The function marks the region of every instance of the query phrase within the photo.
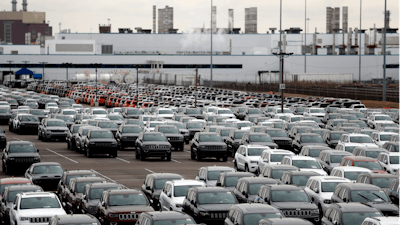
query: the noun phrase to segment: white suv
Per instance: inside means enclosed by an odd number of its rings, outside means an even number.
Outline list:
[[[327,174],[322,168],[320,164],[317,160],[317,159],[307,156],[297,156],[289,155],[291,156],[287,156],[283,157],[281,164],[286,165],[290,165],[298,167],[301,171],[309,171],[316,172],[321,175],[323,176],[327,176]]]
[[[271,149],[269,150],[264,150],[258,162],[258,167],[257,169],[258,173],[261,172],[264,167],[268,165],[273,165],[280,164],[284,156],[292,155],[296,155],[294,153],[288,150],[278,149]]]
[[[363,134],[342,134],[341,138],[339,139],[339,143],[354,143],[363,145],[367,147],[373,147],[378,148],[378,145],[374,144],[373,140],[372,139],[369,135]]]
[[[26,192],[24,193],[19,193],[15,198],[14,203],[11,209],[9,214],[10,218],[10,225],[21,225],[25,224],[46,225],[49,223],[50,218],[56,215],[67,215],[63,208],[58,198],[55,193],[41,192]]]
[[[185,198],[189,189],[195,187],[204,187],[206,186],[204,182],[199,181],[195,180],[176,180],[172,181],[168,181],[166,182],[162,191],[160,195],[160,203],[162,210],[171,211],[182,211],[182,205]]]
[[[348,166],[337,166],[339,167],[335,167],[331,172],[330,176],[346,178],[354,182],[357,180],[359,175],[365,173],[372,173],[372,171],[368,169],[362,167]]]
[[[384,169],[386,171],[389,173],[394,175],[398,171],[400,167],[399,163],[399,159],[400,153],[398,152],[384,152],[380,153],[377,159],[381,165]]]
[[[266,146],[256,145],[240,145],[238,149],[235,154],[234,160],[234,164],[237,170],[243,170],[247,172],[256,172],[258,167],[258,163],[264,150],[266,150],[270,149],[270,148]]]

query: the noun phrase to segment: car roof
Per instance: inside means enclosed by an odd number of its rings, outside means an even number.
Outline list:
[[[274,164],[270,165],[265,165],[268,167],[272,169],[297,169],[298,171],[298,168],[294,166],[291,165],[277,164],[274,165]]]
[[[11,145],[12,144],[32,144],[33,146],[33,143],[29,141],[10,141],[7,143]]]
[[[205,185],[204,182],[203,182],[196,180],[174,180],[170,181],[166,181],[171,183],[175,186],[194,185],[200,185],[204,186]]]
[[[295,185],[273,185],[269,186],[271,190],[304,190],[303,188]]]
[[[26,192],[32,192],[34,190],[41,190],[42,192],[42,188],[40,186],[34,185],[16,185],[12,186],[9,186],[5,188],[11,191],[21,191],[19,190]]]
[[[323,153],[321,152],[326,153],[333,155],[345,155],[352,156],[353,154],[349,152],[345,151],[337,150],[324,150],[320,152]]]
[[[145,214],[149,214],[153,219],[154,220],[160,220],[177,219],[190,219],[192,218],[188,215],[182,212],[170,211],[163,211],[161,212],[155,211],[153,212],[144,212]]]
[[[108,191],[111,195],[124,194],[139,194],[143,193],[139,190],[135,189],[114,189],[112,190],[108,190]]]
[[[150,174],[147,176],[152,176],[157,179],[158,178],[182,178],[184,177],[178,174],[172,173],[156,173],[154,174]]]
[[[91,188],[95,188],[108,187],[122,187],[122,185],[118,183],[108,182],[104,183],[93,183],[89,184]]]
[[[234,206],[236,208],[241,210],[244,214],[251,213],[268,213],[272,212],[279,213],[280,211],[276,208],[272,206],[264,204],[250,204],[246,203],[244,204],[238,204]]]
[[[349,179],[340,177],[332,176],[314,176],[311,178],[310,179],[318,180],[322,182],[330,182],[335,181],[335,182],[339,181],[348,182],[352,182]]]
[[[72,180],[76,180],[77,183],[81,182],[94,181],[107,181],[104,178],[100,177],[90,176],[92,177],[77,177],[70,179]]]
[[[72,170],[68,171],[65,171],[67,175],[71,175],[84,174],[96,174],[96,173],[90,170]]]
[[[319,173],[312,171],[286,171],[283,173],[289,173],[293,175],[291,176],[306,175],[319,175]]]
[[[57,220],[57,224],[74,224],[79,223],[94,224],[94,225],[98,224],[98,220],[93,216],[88,214],[71,214],[69,215],[56,215],[55,217]]]
[[[28,179],[23,177],[7,177],[9,178],[4,178],[0,179],[0,184],[5,184],[22,183],[30,183],[32,182]]]
[[[353,166],[340,166],[336,167],[333,169],[337,169],[345,171],[359,171],[372,172],[372,171],[366,168]]]
[[[225,172],[225,174],[224,172],[225,176],[230,177],[235,177],[240,176],[238,177],[243,176],[254,176],[254,174],[249,172]]]
[[[209,171],[215,171],[226,170],[235,171],[234,168],[225,166],[209,166],[205,167],[201,167],[204,168]]]
[[[372,178],[397,178],[399,177],[393,174],[391,174],[385,173],[387,174],[373,173],[369,173],[368,175]]]
[[[221,187],[195,187],[193,188],[198,190],[196,191],[200,193],[215,192],[228,192],[230,193],[229,189],[228,189]]]
[[[378,160],[370,157],[358,156],[346,156],[343,158],[345,158],[355,161],[376,161]]]
[[[316,159],[312,157],[308,156],[303,156],[293,155],[289,155],[284,157],[289,157],[293,160],[305,160],[316,161]]]
[[[31,165],[35,166],[50,165],[56,165],[60,166],[62,165],[56,162],[40,162],[38,163],[34,163]]]

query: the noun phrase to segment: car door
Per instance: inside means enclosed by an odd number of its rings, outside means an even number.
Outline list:
[[[239,169],[242,170],[244,170],[245,164],[244,166],[245,162],[244,156],[245,152],[245,149],[247,149],[243,146],[242,145],[239,149],[241,150],[239,151],[237,159],[238,159],[238,164],[237,164]]]
[[[10,217],[10,222],[13,222],[17,219],[15,219],[17,216],[17,212],[14,208],[14,206],[18,205],[19,201],[19,196],[15,196],[17,197],[15,198],[11,208],[10,211],[9,215]],[[15,223],[14,225],[16,225]]]

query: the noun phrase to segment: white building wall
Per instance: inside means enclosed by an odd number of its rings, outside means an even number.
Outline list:
[[[1,48],[3,48],[3,54],[11,54],[12,51],[17,51],[19,55],[20,54],[28,54],[26,55],[35,54],[40,54],[40,45],[0,45]]]
[[[50,40],[46,41],[46,43],[45,50],[46,54],[63,54],[68,55],[75,54],[73,55],[86,54],[96,54],[96,52],[100,51],[100,55],[101,53],[101,46],[99,50],[96,45],[96,40],[60,40],[56,39],[54,40]],[[74,46],[75,47],[80,45],[91,46],[91,50],[86,50],[80,49],[76,51],[58,51],[56,46],[58,45],[58,44]]]

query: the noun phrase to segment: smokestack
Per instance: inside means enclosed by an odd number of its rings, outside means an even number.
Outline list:
[[[351,54],[352,38],[352,28],[349,28],[349,30],[347,38],[348,39],[347,42],[347,55],[350,55]]]
[[[386,17],[385,21],[386,25],[386,29],[389,29],[391,27],[389,26],[390,20],[390,14],[391,16],[390,10],[388,10],[386,11],[386,15],[385,19]]]
[[[327,7],[326,10],[326,33],[333,33],[332,29],[333,29],[332,25],[333,17],[333,12],[334,12],[333,8],[329,7]]]
[[[27,5],[27,0],[23,0],[23,4],[22,5],[23,7],[23,11],[27,11],[27,7],[28,3]]]
[[[156,33],[156,5],[153,5],[153,33]]]
[[[212,32],[215,33],[217,31],[216,22],[217,6],[212,6],[212,25],[213,29]]]
[[[347,33],[348,31],[348,8],[347,6],[343,6],[342,19],[342,33]]]
[[[12,0],[12,11],[17,11],[17,1],[16,0]]]
[[[228,14],[229,14],[229,18],[228,25],[229,33],[233,33],[234,23],[234,11],[233,9],[229,9]]]

